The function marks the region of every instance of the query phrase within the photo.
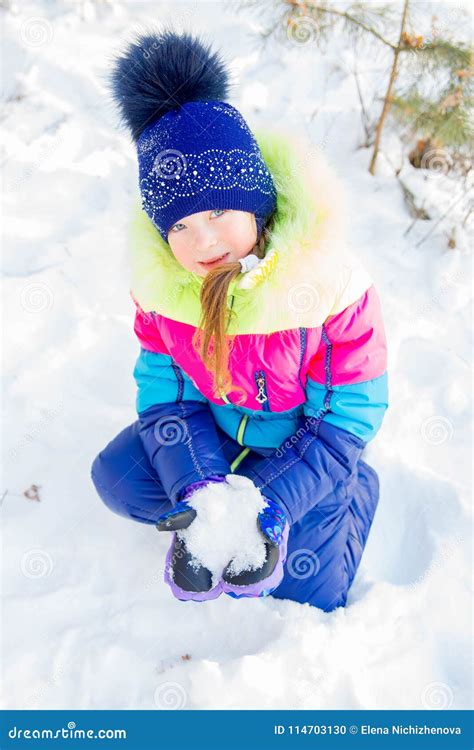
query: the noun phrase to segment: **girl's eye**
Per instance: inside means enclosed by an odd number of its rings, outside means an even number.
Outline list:
[[[179,232],[181,227],[185,227],[186,226],[182,223],[178,223],[174,225],[173,225],[169,231],[175,233]],[[219,215],[220,216],[227,212],[227,209],[216,209],[210,212],[213,213],[220,212]]]

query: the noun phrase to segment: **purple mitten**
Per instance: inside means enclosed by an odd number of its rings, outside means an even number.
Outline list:
[[[158,531],[174,531],[172,541],[166,557],[164,576],[165,582],[169,585],[174,596],[180,600],[204,601],[216,598],[222,593],[221,581],[212,588],[212,575],[210,571],[196,560],[187,550],[184,539],[176,532],[188,528],[196,516],[196,510],[190,506],[187,501],[195,492],[211,483],[225,482],[225,477],[214,475],[188,486],[182,494],[180,500],[172,510],[160,516],[156,525]]]

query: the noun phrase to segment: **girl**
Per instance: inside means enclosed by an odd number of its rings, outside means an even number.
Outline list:
[[[140,37],[115,62],[112,92],[137,145],[142,206],[137,208],[131,229],[132,297],[136,306],[135,331],[141,347],[133,374],[137,383],[137,421],[127,427],[100,452],[92,466],[92,480],[104,503],[121,516],[173,532],[164,577],[177,599],[203,601],[226,593],[232,596],[271,596],[309,604],[327,611],[343,606],[358,567],[380,495],[377,473],[360,458],[367,443],[375,437],[387,407],[386,344],[378,296],[368,274],[346,248],[343,187],[322,156],[275,129],[253,134],[239,112],[225,101],[229,85],[223,61],[195,37],[170,31]],[[246,567],[235,563],[252,555],[253,536],[243,537],[235,529],[234,547],[239,552],[223,567],[217,582],[210,569],[190,551],[190,531],[202,518],[200,511],[243,492],[252,508],[264,554],[258,563]],[[215,546],[224,532],[215,532]],[[263,501],[251,506],[256,495]]]

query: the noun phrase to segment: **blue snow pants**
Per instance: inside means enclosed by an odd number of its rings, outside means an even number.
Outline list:
[[[376,471],[360,459],[356,472],[348,483],[338,485],[334,492],[324,498],[291,527],[288,540],[288,551],[283,581],[270,596],[309,604],[328,612],[340,606],[346,606],[347,595],[359,565],[379,499],[379,483]],[[119,433],[97,456],[92,465],[91,476],[97,492],[107,507],[114,512],[129,519],[146,524],[155,524],[158,516],[170,510],[172,505],[164,490],[160,481],[144,450],[138,429],[138,419]],[[242,446],[217,427],[223,452],[230,464],[242,451]],[[236,473],[246,476],[248,470],[263,457],[251,450],[237,467]]]

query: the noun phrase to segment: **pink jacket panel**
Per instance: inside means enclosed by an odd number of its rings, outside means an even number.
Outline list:
[[[310,329],[290,329],[267,334],[245,334],[235,335],[229,359],[229,367],[232,377],[232,382],[245,390],[246,401],[239,401],[239,393],[231,390],[226,396],[230,402],[254,410],[268,409],[275,412],[287,411],[306,401],[305,389],[306,373],[310,359],[319,346],[321,334],[321,327]],[[134,330],[141,344],[146,350],[170,355],[188,376],[203,395],[215,404],[224,404],[226,400],[213,397],[212,378],[191,343],[196,327],[153,313],[144,313],[136,302],[137,308]],[[256,398],[262,393],[257,381],[263,371],[265,381],[265,392],[269,401],[263,403]]]
[[[371,380],[384,374],[387,368],[387,345],[382,318],[380,302],[373,284],[358,300],[336,315],[328,319],[324,325],[325,331],[331,345],[331,363],[332,385],[352,384]],[[325,365],[326,347],[322,346],[310,362],[309,374],[312,379],[322,384],[326,382]]]

